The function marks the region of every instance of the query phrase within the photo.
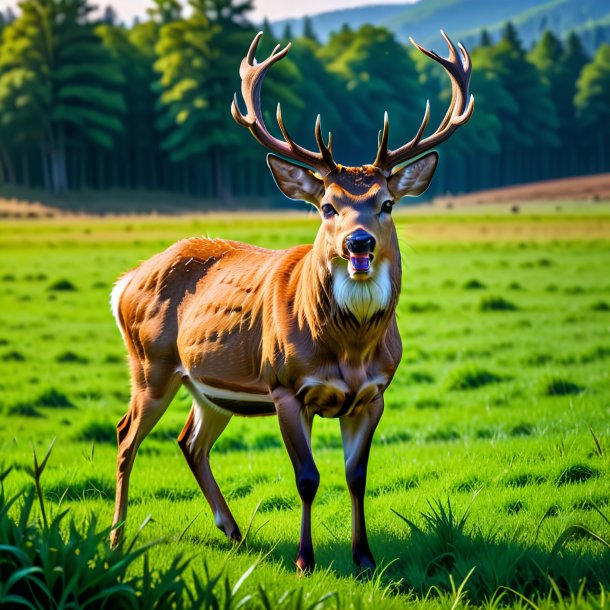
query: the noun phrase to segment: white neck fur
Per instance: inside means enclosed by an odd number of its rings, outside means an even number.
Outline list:
[[[365,322],[379,311],[387,307],[391,299],[392,289],[390,275],[390,263],[386,259],[378,265],[372,266],[369,277],[364,280],[356,280],[351,278],[348,269],[348,262],[342,259],[337,258],[332,261],[332,285],[333,295],[340,308],[351,312],[361,324]]]

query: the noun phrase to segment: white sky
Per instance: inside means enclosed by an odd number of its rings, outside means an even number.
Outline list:
[[[265,15],[271,20],[281,19],[288,17],[299,17],[307,14],[311,15],[340,8],[347,8],[371,4],[400,4],[417,0],[302,0],[298,1],[292,0],[255,0],[255,9],[251,15],[252,21],[261,21]],[[147,0],[92,0],[92,3],[102,7],[111,4],[116,10],[122,20],[129,21],[135,16],[145,17],[145,10],[152,4]],[[18,0],[0,0],[0,8],[15,7]]]

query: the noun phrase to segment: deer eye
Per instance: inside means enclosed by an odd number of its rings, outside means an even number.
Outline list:
[[[387,200],[385,201],[384,201],[381,207],[381,213],[391,213],[393,204],[393,200]]]
[[[333,216],[338,214],[338,213],[334,207],[330,204],[324,204],[321,208],[322,213],[324,218],[327,219],[332,218]]]

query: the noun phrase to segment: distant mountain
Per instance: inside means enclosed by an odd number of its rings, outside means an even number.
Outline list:
[[[503,25],[510,20],[516,26],[525,46],[529,47],[546,28],[563,37],[572,29],[580,33],[590,52],[602,42],[610,42],[610,0],[506,0],[420,0],[411,4],[377,5],[373,4],[357,8],[332,11],[311,16],[314,29],[321,40],[326,40],[332,31],[338,31],[344,23],[355,29],[366,23],[384,26],[396,33],[399,40],[407,41],[410,35],[421,44],[435,46],[441,44],[439,29],[445,29],[454,39],[458,39],[471,46],[477,42],[483,28],[487,29],[493,38],[498,36]],[[275,34],[280,36],[288,24],[294,36],[301,35],[303,28],[303,18],[277,21],[271,24]]]
[[[602,42],[610,42],[610,0],[549,0],[519,14],[515,14],[510,20],[516,26],[523,44],[529,48],[540,36],[545,30],[549,29],[559,36],[564,37],[571,31],[577,31],[590,52]],[[466,43],[475,41],[480,34],[480,28],[471,28],[470,31],[460,33],[461,38]],[[506,20],[500,20],[485,27],[493,38],[497,38]]]

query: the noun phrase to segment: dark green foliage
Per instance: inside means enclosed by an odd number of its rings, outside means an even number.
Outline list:
[[[116,89],[125,79],[96,34],[93,25],[88,17],[93,9],[85,0],[66,0],[60,1],[42,0],[38,2],[27,1],[20,4],[20,16],[4,30],[0,49],[0,105],[4,119],[1,130],[4,138],[16,149],[25,152],[38,149],[42,165],[40,173],[45,187],[57,193],[64,193],[68,187],[68,168],[69,148],[79,150],[89,145],[97,149],[110,149],[114,146],[113,136],[122,131],[121,113],[125,110],[124,98]]]
[[[447,377],[446,382],[448,389],[453,390],[467,390],[476,389],[491,384],[495,384],[504,380],[503,377],[489,370],[476,365],[464,365],[452,370]]]
[[[460,515],[455,513],[449,500],[429,503],[429,511],[421,514],[422,527],[401,514],[393,511],[409,528],[411,535],[403,555],[408,558],[401,571],[409,587],[423,593],[433,586],[439,591],[455,592],[457,582],[465,584],[463,594],[466,600],[477,605],[498,597],[500,590],[504,592],[502,603],[519,603],[524,598],[542,600],[548,595],[574,593],[586,577],[597,582],[607,560],[603,555],[589,555],[585,557],[570,549],[569,541],[579,536],[596,540],[602,549],[609,544],[604,537],[584,526],[574,525],[567,528],[558,536],[552,552],[521,544],[512,539],[485,535],[476,524],[472,524],[468,509]],[[506,513],[513,515],[519,513],[524,507],[521,501],[515,500],[505,506]],[[562,590],[557,589],[557,583],[561,583]],[[576,607],[589,607],[586,603]],[[574,571],[576,562],[578,569]]]
[[[260,504],[259,511],[264,512],[269,512],[277,510],[294,510],[298,505],[296,499],[287,497],[280,495],[274,495],[264,499]]]
[[[598,476],[599,472],[594,468],[586,464],[574,464],[561,473],[557,480],[557,485],[564,485],[568,484],[581,483],[593,477]]]
[[[69,363],[86,364],[89,362],[88,358],[82,356],[71,351],[65,351],[58,355],[55,360],[59,363]]]
[[[237,436],[233,436],[229,433],[224,433],[214,446],[212,451],[215,452],[224,453],[234,451],[245,451],[249,449],[248,443],[242,438]]]
[[[485,289],[486,285],[480,281],[476,279],[471,279],[464,283],[463,288],[467,290],[472,290]]]
[[[10,407],[9,407],[7,412],[9,416],[17,416],[24,417],[41,418],[45,416],[42,413],[32,405],[27,403],[18,403]]]
[[[543,381],[541,385],[541,393],[550,396],[557,396],[576,395],[584,391],[583,387],[569,380],[559,377],[553,377]]]
[[[407,431],[401,430],[396,430],[391,432],[379,435],[379,437],[374,439],[374,443],[392,444],[403,443],[410,441],[412,437]]]
[[[538,485],[546,481],[546,479],[544,476],[532,473],[521,473],[507,477],[505,481],[508,486],[520,488],[532,485]]]
[[[510,436],[530,436],[534,433],[534,429],[532,425],[528,423],[521,423],[511,428],[509,432]]]
[[[74,439],[77,440],[87,442],[94,442],[98,444],[116,443],[116,427],[108,422],[102,422],[94,420],[86,424],[79,432]]]
[[[2,360],[5,362],[26,362],[26,357],[22,353],[16,350],[12,350],[7,352],[2,355]]]
[[[96,514],[91,514],[86,523],[77,524],[73,518],[68,521],[70,509],[59,512],[48,520],[41,480],[53,445],[39,464],[34,451],[33,485],[28,485],[13,497],[6,497],[3,480],[11,473],[9,469],[0,474],[0,544],[2,555],[0,566],[0,607],[55,608],[60,601],[65,607],[84,608],[128,608],[132,609],[171,608],[176,610],[200,608],[204,601],[207,608],[236,608],[244,605],[253,596],[241,594],[240,589],[257,564],[253,564],[235,583],[231,583],[222,569],[215,574],[204,564],[204,579],[196,574],[186,579],[186,571],[191,561],[177,554],[168,566],[160,569],[151,566],[147,551],[159,541],[136,546],[137,535],[130,544],[111,550],[108,541],[110,529],[99,529]],[[259,585],[258,593],[264,607],[277,608],[281,605],[271,601],[266,589]],[[293,591],[286,591],[279,599],[294,598]],[[42,521],[34,513],[37,498]],[[282,505],[267,510],[288,508],[287,499]],[[48,491],[51,496],[62,490]],[[95,481],[95,487],[100,488],[100,481]],[[320,602],[335,594],[327,594]],[[140,529],[149,521],[147,517]]]
[[[435,380],[434,376],[424,371],[410,371],[407,376],[408,382],[415,384],[432,384]]]
[[[519,308],[515,304],[502,297],[498,296],[489,296],[482,299],[479,304],[479,311],[515,311]]]
[[[423,398],[416,401],[415,406],[418,409],[437,409],[441,407],[443,403],[439,400],[434,398]]]
[[[591,305],[591,310],[601,312],[609,312],[610,310],[610,305],[608,302],[604,301],[599,301]]]
[[[407,306],[408,311],[414,313],[423,313],[432,312],[440,310],[440,306],[436,303],[428,301],[430,302],[416,303],[409,303]]]
[[[69,280],[65,279],[59,279],[49,285],[48,290],[52,291],[65,292],[69,292],[77,290],[76,286]]]
[[[278,434],[260,434],[255,437],[251,449],[262,450],[272,448],[281,448],[283,445],[279,432]]]
[[[35,406],[50,408],[74,408],[75,406],[64,393],[54,388],[49,388],[41,393],[34,402]]]

